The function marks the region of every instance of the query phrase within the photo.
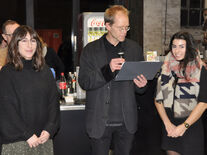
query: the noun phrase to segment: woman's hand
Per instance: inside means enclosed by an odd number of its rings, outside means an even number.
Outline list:
[[[173,133],[176,127],[175,125],[170,122],[166,124],[165,123],[165,127],[167,132],[167,136],[172,137],[174,137]]]
[[[187,129],[184,125],[185,124],[181,124],[177,126],[174,130],[172,134],[174,137],[178,137],[183,136],[183,135]]]
[[[35,147],[37,147],[39,144],[39,139],[38,138],[34,133],[33,136],[28,139],[27,142],[28,143],[30,148]]]
[[[49,132],[48,132],[44,130],[41,132],[41,134],[39,138],[39,142],[40,144],[44,144],[49,138],[50,136]]]

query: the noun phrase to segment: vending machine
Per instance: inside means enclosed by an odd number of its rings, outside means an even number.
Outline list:
[[[105,27],[104,20],[104,12],[85,12],[81,14],[80,14],[78,22],[79,23],[78,34],[78,38],[77,42],[78,46],[77,48],[78,56],[78,60],[79,58],[83,47],[88,44],[88,43],[100,38],[103,34],[107,33],[107,31]]]
[[[83,46],[84,46],[88,43],[100,38],[101,36],[107,32],[105,27],[104,20],[104,13],[102,12],[87,12],[83,13]]]
[[[106,33],[107,31],[105,27],[104,20],[104,12],[85,12],[81,14],[80,15],[78,21],[78,28],[77,47],[77,53],[78,57],[77,58],[78,64],[76,68],[77,75],[78,77],[79,67],[79,61],[80,57],[83,47],[87,45],[88,43],[98,39]],[[85,91],[81,89],[78,82],[77,83],[77,98],[82,99],[86,98],[85,97]]]

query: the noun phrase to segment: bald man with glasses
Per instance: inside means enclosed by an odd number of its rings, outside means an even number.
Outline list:
[[[126,38],[127,33],[130,29],[129,24],[129,11],[124,7],[120,5],[114,5],[107,9],[106,10],[104,16],[105,25],[108,32],[99,39],[88,44],[84,48],[81,54],[80,62],[79,83],[82,88],[86,91],[86,129],[91,141],[92,151],[92,155],[108,155],[111,143],[114,144],[113,150],[115,155],[129,155],[132,145],[134,134],[137,129],[137,105],[135,97],[135,92],[140,94],[145,93],[147,81],[143,75],[139,75],[132,81],[115,81],[115,77],[117,73],[121,68],[123,63],[126,61],[140,61],[144,60],[143,53],[139,45],[135,42]]]

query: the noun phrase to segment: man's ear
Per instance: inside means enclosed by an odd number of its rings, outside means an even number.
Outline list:
[[[105,23],[106,29],[109,30],[111,29],[111,27],[110,23]]]
[[[3,39],[6,41],[7,41],[7,38],[5,34],[2,34]]]

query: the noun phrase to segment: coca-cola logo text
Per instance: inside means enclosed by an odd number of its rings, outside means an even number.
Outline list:
[[[104,27],[105,25],[104,24],[104,20],[102,19],[98,19],[94,18],[90,21],[89,22],[89,27]]]

